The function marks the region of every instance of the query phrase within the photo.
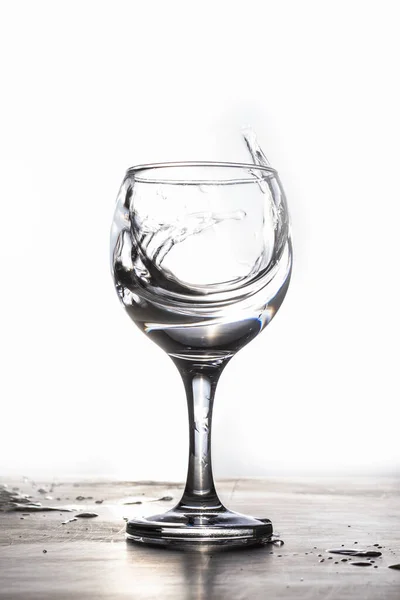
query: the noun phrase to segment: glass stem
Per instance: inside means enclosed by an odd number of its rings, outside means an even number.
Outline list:
[[[224,508],[217,495],[213,478],[211,456],[211,436],[212,414],[215,391],[219,378],[226,363],[217,367],[210,367],[196,364],[191,364],[186,361],[175,361],[182,377],[187,397],[189,424],[189,459],[187,479],[183,496],[177,508],[185,511],[196,510],[220,510]]]

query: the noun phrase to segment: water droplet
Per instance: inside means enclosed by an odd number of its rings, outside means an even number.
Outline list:
[[[47,553],[47,550],[45,549],[43,549],[43,553]]]
[[[96,500],[95,503],[98,504],[102,504],[104,502],[103,498],[102,500]]]
[[[373,567],[377,569],[379,567],[377,565],[373,565],[375,566]]]
[[[75,517],[72,518],[67,520],[61,523],[64,525],[71,522],[77,521],[77,518]]]
[[[375,547],[379,547],[381,545],[378,543],[372,545]]]
[[[388,568],[396,570],[400,570],[400,564],[392,564],[394,565],[389,565]]]
[[[351,556],[376,557],[381,556],[382,553],[374,550],[370,550],[352,549],[338,548],[340,549],[330,549],[326,550],[326,552]]]
[[[346,562],[349,560],[347,558],[343,558],[342,557],[341,562]]]
[[[359,566],[363,567],[372,566],[370,562],[364,561],[357,561],[349,563],[354,566]]]
[[[66,508],[43,506],[39,503],[19,504],[20,503],[12,505],[11,511],[18,511],[20,512],[28,510],[31,512],[45,512],[56,511],[71,512],[71,509]]]
[[[339,562],[337,561],[335,561],[334,564],[339,564]]]
[[[282,555],[280,554],[276,555],[279,557],[282,557]]]
[[[284,541],[280,539],[275,539],[277,540],[273,540],[272,544],[279,547],[284,545]]]
[[[318,561],[321,563],[325,561],[326,560],[323,558]]]
[[[300,581],[304,581],[304,579],[302,578],[300,578]]]
[[[100,516],[96,513],[92,512],[84,512],[82,513],[77,514],[74,516],[81,518],[92,518]]]

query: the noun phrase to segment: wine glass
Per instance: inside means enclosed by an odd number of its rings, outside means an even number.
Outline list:
[[[187,395],[190,433],[189,463],[186,486],[181,501],[171,510],[162,514],[130,520],[127,524],[127,538],[137,542],[173,546],[201,548],[205,545],[234,546],[262,544],[270,540],[273,531],[271,521],[239,514],[224,507],[218,497],[213,479],[211,460],[211,427],[214,396],[219,377],[231,358],[266,327],[281,305],[289,284],[292,260],[288,212],[284,193],[276,171],[267,165],[220,162],[180,162],[141,165],[128,169],[119,193],[111,234],[111,262],[116,291],[127,313],[138,327],[170,356],[181,374]]]

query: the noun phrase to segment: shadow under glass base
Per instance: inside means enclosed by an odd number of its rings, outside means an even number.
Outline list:
[[[139,543],[180,548],[201,549],[211,546],[224,548],[243,546],[263,545],[269,542],[273,533],[272,522],[268,519],[258,519],[225,509],[217,511],[184,511],[176,507],[166,513],[133,519],[127,522],[126,533],[127,539]]]

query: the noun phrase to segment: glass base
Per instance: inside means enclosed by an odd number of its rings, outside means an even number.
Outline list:
[[[167,546],[180,548],[203,549],[210,546],[224,548],[229,547],[263,545],[271,541],[273,529],[270,519],[258,519],[225,509],[218,511],[185,511],[177,507],[165,513],[148,517],[136,518],[128,521],[126,529],[126,536],[128,540],[145,544]]]

